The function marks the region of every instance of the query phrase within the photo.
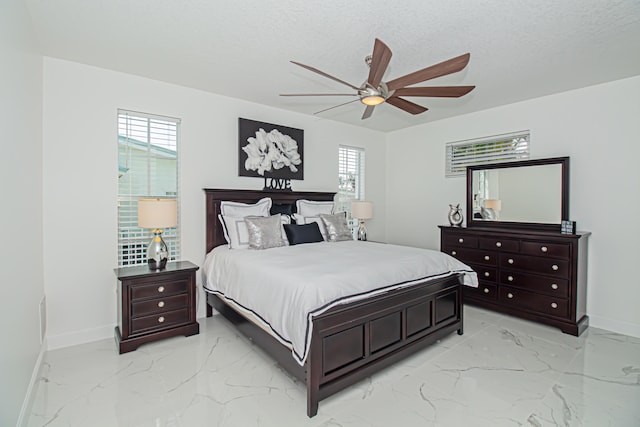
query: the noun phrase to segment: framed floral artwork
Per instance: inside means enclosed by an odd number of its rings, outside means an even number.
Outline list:
[[[304,180],[304,165],[303,161],[304,147],[304,130],[241,118],[239,118],[239,143],[238,160],[239,176],[292,180]]]

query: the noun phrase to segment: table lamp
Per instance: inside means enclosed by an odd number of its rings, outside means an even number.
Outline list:
[[[150,269],[155,270],[159,270],[165,268],[168,257],[168,250],[167,246],[162,238],[163,229],[177,226],[177,203],[176,199],[162,198],[144,198],[138,200],[138,227],[152,229],[154,236],[147,249],[147,261]]]
[[[357,240],[365,241],[367,240],[365,224],[364,224],[366,220],[373,218],[373,203],[369,201],[353,201],[351,207],[351,217],[359,219],[359,225],[357,237]]]
[[[501,209],[501,200],[499,199],[486,199],[485,202],[485,207],[486,209],[490,209],[494,214],[494,218],[491,219],[498,219],[499,213]]]

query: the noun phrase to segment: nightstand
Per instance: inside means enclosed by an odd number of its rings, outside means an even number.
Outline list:
[[[115,329],[115,338],[118,345],[120,354],[136,350],[140,345],[162,339],[180,335],[189,336],[199,334],[199,325],[196,319],[196,305],[195,301],[196,287],[195,273],[199,267],[187,261],[167,263],[163,270],[152,270],[146,265],[114,269],[118,279],[118,325]]]

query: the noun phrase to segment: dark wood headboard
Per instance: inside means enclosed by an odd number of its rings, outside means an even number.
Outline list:
[[[302,192],[298,191],[284,192],[253,190],[221,189],[204,189],[206,196],[206,253],[218,246],[226,243],[221,225],[218,219],[220,212],[220,201],[232,201],[244,203],[254,203],[265,197],[270,197],[274,204],[295,204],[296,200],[303,199],[319,201],[330,201],[334,200],[335,192]]]

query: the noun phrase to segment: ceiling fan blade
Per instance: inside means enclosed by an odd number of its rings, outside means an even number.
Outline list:
[[[470,53],[465,54],[417,71],[387,82],[388,90],[395,90],[428,80],[457,72],[465,68],[469,61],[470,57]]]
[[[298,62],[293,61],[289,61],[294,64],[311,71],[321,75],[328,78],[345,85],[348,86],[357,91],[359,88],[349,83],[339,79],[326,73],[315,68]]]
[[[418,87],[400,88],[394,91],[394,96],[406,96],[429,97],[444,97],[455,98],[463,96],[473,90],[476,86],[443,86],[439,87]]]
[[[362,120],[369,118],[372,114],[375,107],[376,106],[367,106],[362,117]]]
[[[370,70],[367,82],[374,88],[377,89],[380,83],[390,61],[392,53],[389,47],[383,42],[376,38],[370,66]]]
[[[293,97],[304,96],[359,96],[356,94],[280,94],[279,96]]]
[[[349,104],[353,102],[359,101],[359,99],[354,99],[356,100],[349,101],[345,103],[339,104],[313,113],[314,115],[339,107]]]
[[[428,110],[428,109],[419,105],[401,98],[397,97],[394,95],[386,100],[386,102],[392,105],[409,113],[414,115],[422,113]]]

